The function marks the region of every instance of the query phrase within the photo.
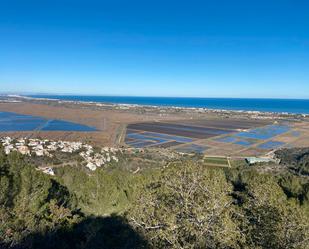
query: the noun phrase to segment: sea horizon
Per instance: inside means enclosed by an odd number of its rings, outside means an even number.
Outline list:
[[[271,112],[280,113],[303,114],[309,114],[309,99],[295,99],[273,98],[238,98],[216,97],[157,97],[135,96],[126,96],[92,95],[56,94],[20,94],[20,96],[35,98],[51,99],[55,99],[67,101],[96,102],[95,103],[126,104],[152,106],[172,107],[193,108],[200,108],[237,111],[250,111]]]

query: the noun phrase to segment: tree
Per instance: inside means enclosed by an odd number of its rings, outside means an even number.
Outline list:
[[[129,219],[134,227],[145,234],[155,248],[238,248],[237,242],[242,240],[240,232],[237,225],[233,220],[233,216],[235,212],[230,194],[232,190],[232,186],[227,182],[223,172],[219,170],[206,169],[200,166],[190,163],[181,164],[179,163],[168,168],[163,171],[161,179],[148,185],[141,195],[134,204],[128,215]]]
[[[309,220],[305,212],[295,200],[293,199],[288,200],[282,189],[277,183],[273,176],[251,172],[251,174],[243,175],[240,180],[245,187],[244,191],[246,197],[241,205],[244,216],[242,220],[241,229],[242,233],[245,234],[246,244],[251,248],[284,249],[284,248],[289,249],[295,248],[300,249],[304,249],[308,248],[309,238]]]
[[[72,206],[72,195],[67,191],[65,187],[53,180],[48,176],[36,170],[34,166],[26,164],[22,156],[17,153],[12,153],[8,156],[2,153],[0,148],[0,239],[0,243],[6,242],[12,248],[30,234],[34,232],[39,232],[43,233],[49,230],[57,229],[76,222],[78,217],[72,214],[72,210],[68,209]]]

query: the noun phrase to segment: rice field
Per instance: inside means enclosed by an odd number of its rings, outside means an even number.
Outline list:
[[[125,143],[131,147],[140,148],[151,147],[170,148],[180,152],[191,153],[191,152],[204,153],[209,148],[208,146],[195,143],[197,141],[206,140],[210,138],[217,137],[219,142],[232,142],[240,144],[244,146],[253,144],[253,139],[242,137],[244,138],[239,138],[229,135],[239,132],[240,129],[248,128],[254,128],[261,125],[261,122],[255,123],[255,122],[228,120],[198,120],[195,122],[191,121],[167,122],[149,122],[130,124],[128,125],[126,134]]]
[[[262,127],[254,129],[236,134],[235,136],[240,137],[256,139],[265,140],[265,139],[269,139],[278,135],[288,132],[290,129],[290,127],[285,125],[270,125],[268,126]]]
[[[275,149],[284,145],[285,145],[285,143],[277,141],[269,141],[267,142],[266,142],[262,144],[258,145],[258,148],[265,149]]]
[[[248,151],[249,154],[261,153],[275,149],[288,146],[289,142],[283,138],[288,135],[293,138],[300,137],[300,132],[292,129],[294,128],[286,123],[274,124],[264,121],[240,121],[225,119],[227,120],[195,120],[164,122],[149,122],[129,124],[127,128],[125,143],[129,146],[137,148],[145,148],[149,147],[166,148],[185,153],[206,153],[212,155],[229,155],[244,151]],[[212,159],[207,159],[209,163],[213,164]],[[281,141],[277,138],[281,136]]]
[[[278,141],[266,141],[267,140],[272,139],[280,135],[291,131],[292,136],[297,137],[300,133],[296,131],[293,131],[291,127],[287,125],[267,125],[267,126],[251,129],[241,132],[236,133],[229,136],[224,137],[216,139],[216,141],[226,143],[231,143],[239,145],[246,147],[256,146],[256,148],[266,150],[276,149],[286,145],[286,143]],[[263,143],[264,139],[266,142]]]

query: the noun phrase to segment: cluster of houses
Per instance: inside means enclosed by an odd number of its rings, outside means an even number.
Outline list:
[[[110,161],[118,162],[119,160],[117,156],[116,157],[117,153],[122,152],[122,150],[114,148],[104,147],[102,148],[100,153],[96,153],[93,151],[93,147],[89,145],[85,145],[86,150],[83,151],[78,154],[84,159],[86,163],[86,167],[93,171],[98,167],[100,167],[107,163],[112,162]]]
[[[93,171],[98,167],[102,167],[103,165],[112,161],[117,162],[119,160],[117,156],[118,154],[123,152],[122,149],[113,148],[107,147],[102,148],[99,152],[93,148],[93,146],[79,142],[61,141],[54,141],[46,139],[28,139],[24,138],[14,139],[10,137],[2,137],[0,140],[6,154],[8,154],[14,151],[17,151],[24,155],[41,157],[42,156],[53,157],[56,152],[69,153],[78,153],[83,160],[86,167]]]

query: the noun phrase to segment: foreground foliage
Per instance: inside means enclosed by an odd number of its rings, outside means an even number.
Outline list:
[[[282,149],[276,152],[276,156],[281,160],[281,164],[286,165],[292,170],[296,172],[300,175],[305,175],[309,176],[309,148],[293,148],[291,149]]]
[[[267,248],[277,249],[284,248],[307,249],[309,243],[308,178],[289,174],[281,175],[261,174],[252,169],[209,169],[191,162],[176,162],[165,169],[145,171],[139,174],[133,174],[128,171],[116,169],[112,170],[100,169],[91,174],[78,168],[66,167],[56,170],[57,176],[51,177],[43,174],[27,163],[20,154],[14,153],[6,156],[0,148],[0,248],[154,248],[254,248],[258,249]]]
[[[154,248],[279,248],[308,248],[309,232],[309,223],[308,216],[295,199],[288,199],[283,190],[272,176],[266,175],[260,175],[251,171],[244,174],[236,172],[228,177],[220,170],[206,169],[194,164],[182,165],[176,164],[164,172],[159,180],[147,186],[140,198],[136,200],[130,214],[131,224],[147,238]]]
[[[189,165],[175,165],[164,171],[161,178],[156,182],[152,183],[145,188],[144,193],[135,203],[131,210],[130,216],[132,224],[149,238],[155,248],[191,248],[196,247],[205,248],[209,247],[214,248],[236,248],[241,235],[236,223],[233,220],[233,216],[236,215],[233,205],[233,200],[230,195],[232,192],[232,185],[228,183],[222,171],[216,170],[206,170],[197,166]]]

